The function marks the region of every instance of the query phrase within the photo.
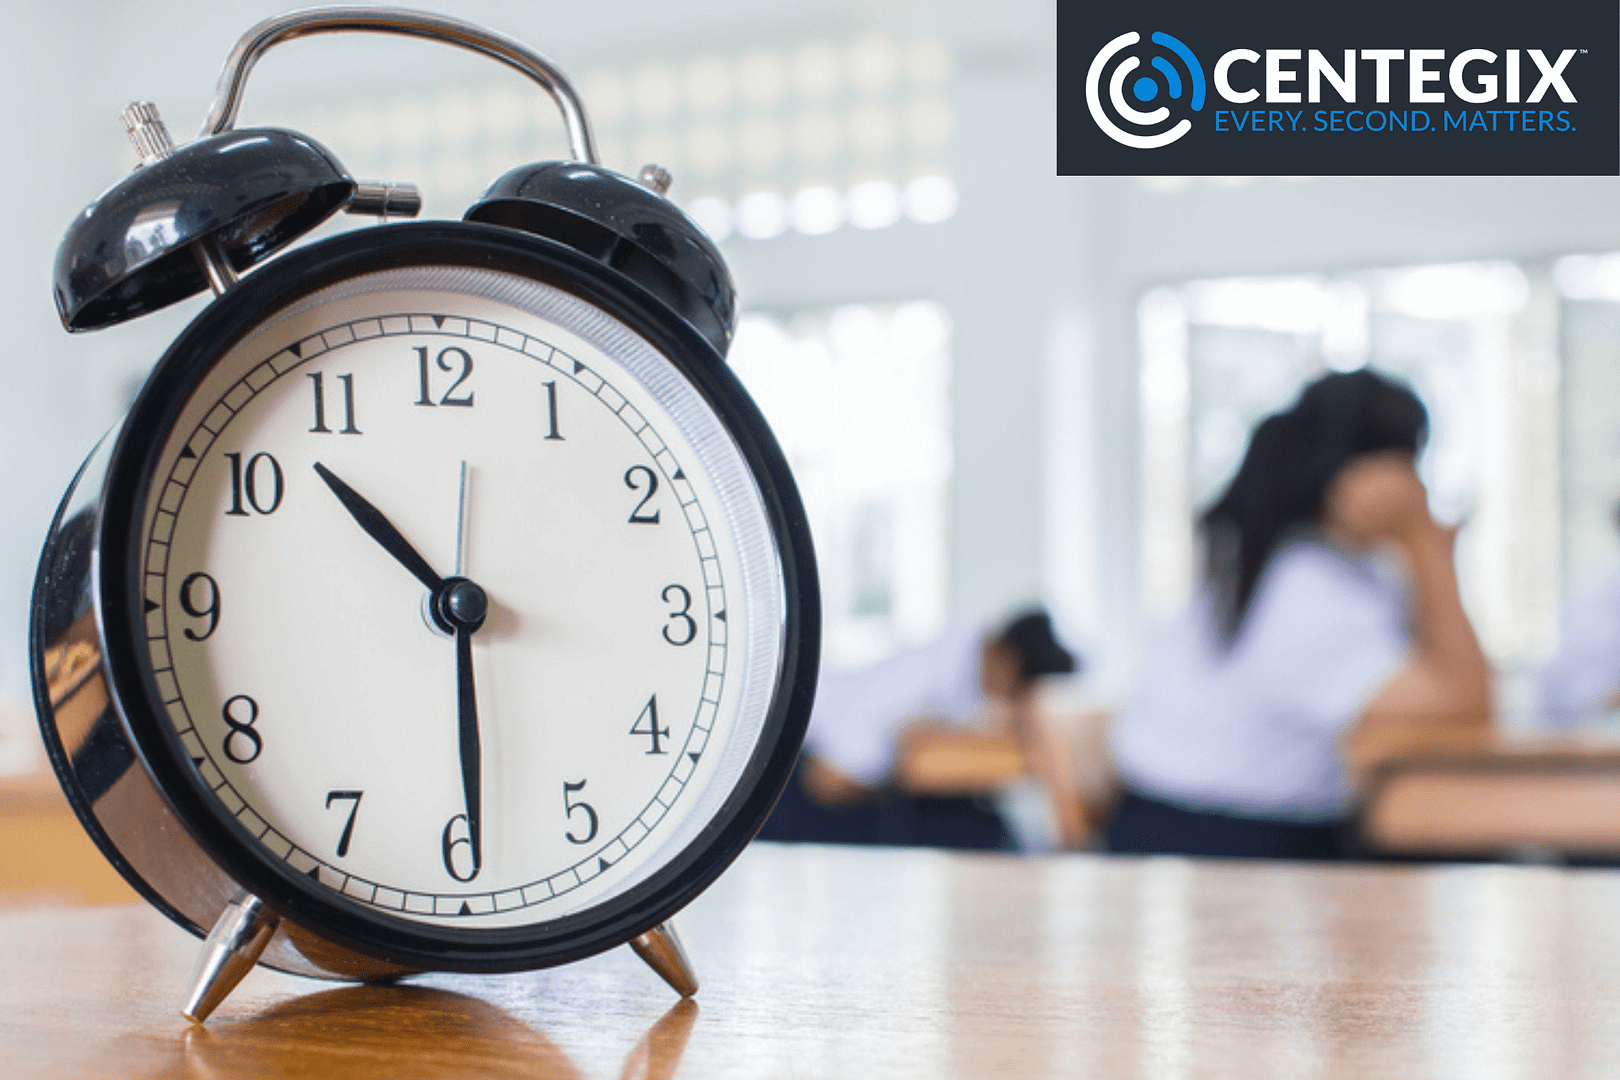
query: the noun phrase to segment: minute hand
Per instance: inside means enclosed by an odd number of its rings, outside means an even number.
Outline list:
[[[316,461],[314,469],[365,532],[431,591],[437,593],[445,584],[445,579],[439,576],[390,521],[373,505],[322,464]]]
[[[471,637],[474,628],[461,624],[456,627],[455,640],[457,653],[458,713],[458,737],[464,799],[474,874],[481,868],[481,749],[472,658]]]

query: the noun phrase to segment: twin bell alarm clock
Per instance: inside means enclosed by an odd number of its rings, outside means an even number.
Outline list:
[[[508,38],[447,18],[386,8],[301,11],[258,24],[233,49],[201,137],[176,148],[150,104],[124,113],[141,164],[73,221],[56,257],[54,298],[70,332],[108,327],[211,289],[214,296],[158,361],[120,426],[93,451],[62,502],[41,557],[30,619],[36,703],[51,762],[79,819],[106,857],[150,904],[207,942],[183,1014],[201,1022],[255,963],[321,978],[379,979],[427,971],[502,972],[558,965],[628,942],[683,996],[697,985],[669,920],[740,855],[789,778],[810,710],[820,635],[816,572],[805,516],[780,448],[724,359],[737,320],[733,281],[715,245],[664,196],[670,177],[654,165],[633,180],[598,165],[586,114],[566,78],[544,58]],[[304,35],[358,31],[408,35],[471,49],[528,75],[560,108],[575,159],[524,165],[498,178],[461,221],[395,222],[421,206],[411,185],[357,183],[326,147],[290,129],[234,127],[247,76],[267,49]],[[384,222],[287,249],[337,210],[381,216]]]

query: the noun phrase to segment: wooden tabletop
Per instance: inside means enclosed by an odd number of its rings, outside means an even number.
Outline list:
[[[625,948],[564,969],[499,977],[434,976],[396,987],[345,987],[255,970],[205,1028],[192,1028],[176,1014],[198,943],[143,906],[44,907],[0,912],[0,1073],[33,1078],[484,1077],[1324,1077],[1613,1076],[1620,1060],[1620,872],[1499,866],[1321,866],[1073,856],[1027,859],[904,850],[756,846],[678,921],[704,985],[695,1000],[682,1004]]]

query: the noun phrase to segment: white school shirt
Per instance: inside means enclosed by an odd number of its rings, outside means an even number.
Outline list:
[[[1569,725],[1603,714],[1610,698],[1620,687],[1620,573],[1606,579],[1598,588],[1568,605],[1559,652],[1540,673],[1538,690],[1541,719],[1552,725]]]
[[[1227,646],[1220,641],[1211,597],[1203,590],[1180,619],[1168,627],[1147,660],[1140,686],[1117,720],[1111,739],[1113,759],[1123,782],[1145,795],[1202,809],[1303,822],[1329,822],[1346,812],[1349,794],[1340,756],[1340,738],[1404,661],[1409,647],[1407,608],[1399,580],[1387,563],[1313,541],[1293,544],[1276,553],[1263,573],[1237,637]]]
[[[805,741],[806,749],[859,783],[870,786],[880,782],[893,770],[898,733],[905,724],[924,719],[964,725],[974,720],[987,704],[980,683],[980,660],[984,634],[971,626],[953,626],[927,643],[905,649],[872,666],[854,671],[822,671]]]

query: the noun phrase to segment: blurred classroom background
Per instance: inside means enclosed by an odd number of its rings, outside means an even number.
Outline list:
[[[812,517],[824,584],[826,661],[855,668],[931,638],[953,620],[987,623],[1041,602],[1085,665],[1064,707],[1091,717],[1116,706],[1137,668],[1143,629],[1183,608],[1196,579],[1195,515],[1232,476],[1251,426],[1320,374],[1367,366],[1405,378],[1429,405],[1433,432],[1420,468],[1437,519],[1464,523],[1456,555],[1464,602],[1496,675],[1498,731],[1523,735],[1539,728],[1533,674],[1557,650],[1565,602],[1620,566],[1620,186],[1613,177],[1056,177],[1054,10],[1049,0],[824,0],[818,3],[614,0],[584,7],[545,0],[448,0],[439,7],[531,43],[574,77],[595,123],[605,164],[632,174],[651,161],[672,171],[672,197],[722,244],[744,307],[731,359],[787,447]],[[134,164],[117,116],[131,99],[155,100],[179,139],[201,124],[225,52],[248,25],[281,9],[265,0],[9,3],[0,81],[12,101],[10,166],[0,176],[10,223],[0,263],[0,315],[6,332],[0,434],[0,773],[21,776],[45,769],[29,703],[26,616],[38,545],[74,470],[202,300],[97,334],[69,338],[58,326],[49,291],[54,246],[74,214]],[[517,76],[475,59],[415,42],[337,36],[279,48],[254,73],[241,123],[292,126],[327,144],[356,176],[418,182],[430,216],[455,217],[508,167],[564,152],[553,106]]]

